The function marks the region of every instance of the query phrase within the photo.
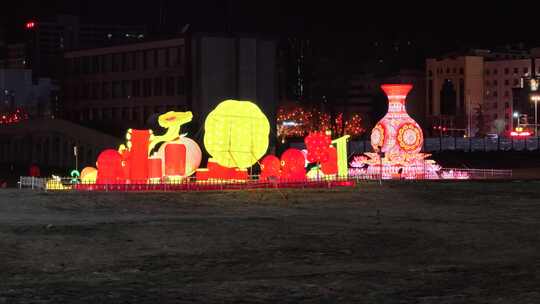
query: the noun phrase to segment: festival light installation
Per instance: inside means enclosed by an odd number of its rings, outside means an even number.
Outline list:
[[[306,152],[296,149],[288,149],[280,157],[269,155],[262,159],[268,147],[270,129],[268,119],[254,103],[246,101],[226,100],[218,105],[208,116],[205,122],[205,147],[212,156],[208,161],[207,168],[199,168],[202,156],[201,150],[195,141],[180,133],[182,126],[192,120],[192,112],[168,112],[159,116],[158,121],[161,127],[167,130],[165,134],[157,135],[151,130],[128,129],[125,136],[126,142],[117,149],[106,149],[99,154],[96,163],[96,167],[87,167],[70,183],[65,185],[57,178],[46,185],[51,189],[84,189],[89,190],[104,189],[121,189],[121,185],[157,185],[181,182],[186,177],[195,173],[197,183],[209,181],[216,182],[229,181],[245,183],[250,179],[247,169],[258,163],[261,169],[260,180],[282,183],[305,181],[311,178],[331,180],[344,171],[342,166],[346,161],[346,145],[347,135],[332,141],[329,131],[323,132],[311,132],[305,139],[307,147]],[[306,174],[306,166],[309,162],[317,165]]]
[[[312,163],[319,163],[327,161],[329,155],[329,151],[331,143],[331,139],[330,135],[325,132],[311,132],[304,140],[308,152],[307,155],[307,160]]]
[[[97,168],[97,175],[96,184],[112,184],[121,183],[125,182],[125,175],[123,169],[123,159],[121,154],[116,150],[110,149],[106,149],[99,154],[96,164]]]
[[[81,171],[80,176],[81,182],[84,184],[92,184],[96,183],[97,177],[97,169],[93,167],[86,167]]]
[[[438,179],[441,167],[432,160],[427,159],[431,154],[420,153],[423,143],[423,133],[420,127],[407,113],[405,105],[406,97],[412,88],[411,84],[386,84],[381,86],[382,90],[386,93],[389,102],[387,114],[374,126],[371,135],[371,144],[375,152],[367,153],[363,156],[355,158],[351,164],[349,175],[370,178],[378,176],[384,179],[398,178],[411,179]]]
[[[285,180],[292,181],[304,180],[306,177],[306,173],[304,165],[305,161],[304,154],[299,149],[289,148],[282,154],[281,159],[281,171],[280,178]]]
[[[348,166],[347,161],[348,157],[347,152],[347,142],[350,137],[350,135],[345,135],[341,137],[332,141],[332,143],[336,145],[336,151],[338,176],[342,177],[346,177],[348,174]]]
[[[280,107],[277,112],[277,134],[279,138],[303,137],[307,136],[310,132],[323,131],[332,131],[333,134],[338,135],[347,134],[353,137],[357,137],[364,133],[365,129],[361,127],[362,121],[360,114],[351,114],[347,120],[342,112],[336,114],[332,120],[331,115],[325,112],[298,106],[295,107]]]
[[[269,141],[270,125],[268,120],[264,114],[256,104],[248,101],[226,100],[219,104],[207,117],[205,123],[205,127],[204,144],[207,151],[218,164],[224,167],[245,169],[250,167],[254,164],[266,153]]]
[[[274,155],[267,155],[261,160],[260,164],[261,170],[260,179],[262,180],[266,180],[279,179],[279,178],[281,174],[281,162],[279,158]]]

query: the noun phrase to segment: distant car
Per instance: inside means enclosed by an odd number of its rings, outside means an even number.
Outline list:
[[[490,133],[492,134],[487,134],[486,137],[490,139],[498,139],[498,134]]]

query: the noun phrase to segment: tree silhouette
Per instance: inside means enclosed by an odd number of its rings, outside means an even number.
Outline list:
[[[480,105],[475,109],[475,117],[476,127],[477,129],[476,136],[485,137],[489,130],[486,121],[484,112],[483,107],[484,106]]]

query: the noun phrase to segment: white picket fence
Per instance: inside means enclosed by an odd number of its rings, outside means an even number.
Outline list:
[[[48,178],[29,177],[21,176],[19,182],[18,181],[19,189],[26,188],[36,189],[45,190],[46,188],[46,183],[48,179]]]

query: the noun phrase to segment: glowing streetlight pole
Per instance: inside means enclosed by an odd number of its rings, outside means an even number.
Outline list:
[[[534,126],[535,128],[535,136],[538,137],[537,130],[538,132],[538,121],[537,108],[537,104],[540,99],[540,95],[533,95],[532,97],[531,95],[531,99],[534,103],[535,107],[535,114],[534,112],[535,122]]]

